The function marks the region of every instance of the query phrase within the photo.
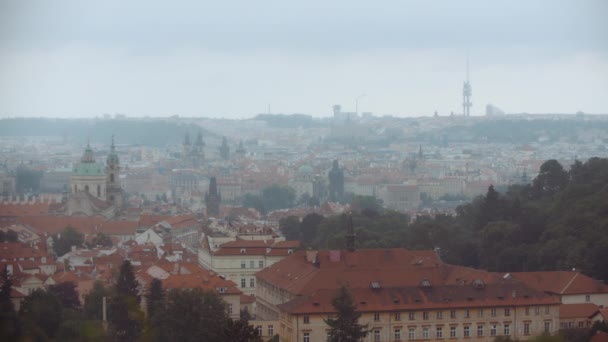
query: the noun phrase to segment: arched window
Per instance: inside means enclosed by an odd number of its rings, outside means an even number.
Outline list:
[[[89,192],[89,186],[87,185],[85,185],[85,192],[89,193],[87,192]]]

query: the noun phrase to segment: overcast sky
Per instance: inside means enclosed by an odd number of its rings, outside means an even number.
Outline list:
[[[475,115],[484,114],[486,104],[491,103],[509,112],[549,113],[608,113],[608,1],[599,0],[445,1],[367,1],[345,0],[267,1],[194,1],[106,0],[100,1],[68,0],[0,0],[0,117],[31,116],[78,117],[122,113],[132,116],[165,116],[170,115],[243,118],[267,111],[269,104],[273,113],[304,113],[316,116],[329,116],[332,104],[341,104],[346,111],[354,111],[357,96],[367,94],[359,102],[359,110],[403,116],[461,113],[462,90],[467,52],[470,57],[473,111]]]

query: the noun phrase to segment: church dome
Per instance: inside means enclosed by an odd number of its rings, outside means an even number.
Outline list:
[[[305,164],[299,167],[298,172],[300,174],[311,174],[314,172],[313,168],[309,165],[307,164]]]
[[[103,176],[104,174],[103,167],[95,161],[93,154],[93,150],[91,149],[90,144],[87,144],[82,159],[81,157],[81,162],[74,166],[73,171],[73,175],[80,176]]]

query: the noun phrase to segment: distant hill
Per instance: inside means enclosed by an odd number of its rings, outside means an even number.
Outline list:
[[[264,121],[270,126],[276,127],[289,128],[296,128],[300,127],[304,128],[315,127],[320,125],[320,123],[313,120],[312,116],[303,114],[292,114],[288,115],[282,114],[259,114],[252,120]]]
[[[93,142],[108,142],[112,134],[119,137],[121,144],[138,144],[156,146],[161,146],[182,141],[187,130],[193,138],[198,133],[199,127],[193,124],[184,124],[176,122],[157,120],[102,119],[61,119],[39,118],[12,118],[0,120],[0,136],[57,136],[80,140],[89,139]],[[204,138],[210,134],[206,130],[201,129]]]

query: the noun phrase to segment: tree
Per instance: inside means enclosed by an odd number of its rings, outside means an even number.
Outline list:
[[[296,194],[294,189],[288,186],[282,186],[274,184],[264,189],[263,188],[262,197],[263,202],[266,210],[271,211],[279,209],[290,208],[294,206]]]
[[[135,278],[131,263],[126,259],[121,265],[119,274],[114,287],[115,291],[115,295],[110,298],[110,303],[108,309],[108,320],[110,324],[110,335],[113,340],[122,341],[133,341],[138,338],[142,330],[144,322],[144,313],[139,309],[140,293],[140,288],[139,284]]]
[[[187,342],[202,341],[224,341],[223,337],[225,324],[228,319],[224,302],[215,292],[205,291],[199,288],[193,289],[174,289],[168,292],[166,304],[162,313],[164,319],[160,323],[158,339],[162,341],[166,340]]]
[[[253,208],[257,210],[264,216],[267,212],[262,197],[255,195],[254,195],[248,193],[243,197],[242,204],[244,207]]]
[[[382,206],[382,202],[373,196],[365,196],[357,195],[353,197],[351,204],[353,210],[359,211],[368,210],[372,210],[378,213],[382,212],[383,207]]]
[[[331,342],[354,342],[363,340],[367,335],[369,331],[366,325],[362,325],[357,322],[362,314],[356,311],[356,306],[350,292],[346,286],[342,286],[339,290],[337,295],[332,300],[332,304],[337,312],[336,318],[329,318],[324,322],[331,328],[329,333]]]
[[[0,274],[0,282],[1,280],[0,289],[0,340],[7,341],[16,340],[20,333],[20,325],[11,297],[11,293],[13,282],[13,276],[9,273],[7,265],[5,266]]]
[[[262,342],[262,338],[260,336],[259,331],[249,324],[247,320],[240,318],[242,319],[236,320],[228,319],[225,324],[224,327],[221,340],[223,341],[246,342]]]
[[[99,246],[108,248],[113,246],[113,244],[112,239],[108,235],[101,233],[99,233],[92,239],[90,245],[89,243],[89,247],[94,247]]]
[[[533,182],[532,186],[534,194],[539,197],[550,196],[550,197],[566,186],[569,178],[568,172],[566,172],[558,161],[554,160],[549,160],[541,165],[539,174]],[[578,166],[576,171],[578,173]]]
[[[315,213],[310,213],[304,217],[300,225],[301,237],[303,243],[308,244],[312,242],[316,235],[319,224],[323,221],[323,216]]]
[[[24,329],[27,335],[37,337],[34,339],[52,339],[56,332],[62,321],[62,306],[60,301],[53,293],[45,291],[41,289],[37,289],[25,298],[22,304],[19,314],[24,325]]]
[[[144,323],[144,314],[140,309],[135,297],[128,295],[118,294],[110,298],[108,309],[109,333],[113,341],[123,341],[125,342],[137,340],[141,333]]]
[[[69,309],[78,310],[81,304],[78,293],[76,289],[76,284],[70,281],[51,285],[48,287],[48,291],[56,296],[60,301],[63,307]]]
[[[92,290],[85,296],[83,309],[85,318],[95,320],[102,320],[102,315],[103,297],[110,297],[110,292],[105,288],[101,282],[97,281],[93,285]]]
[[[53,247],[54,251],[57,256],[62,256],[71,250],[72,246],[82,246],[84,240],[84,236],[79,231],[72,227],[68,226],[64,230],[60,235],[54,236],[53,240]]]
[[[164,293],[162,286],[162,281],[156,278],[151,281],[148,293],[146,295],[146,299],[148,315],[150,317],[154,317],[157,311],[161,310],[163,305]]]
[[[298,240],[300,237],[300,223],[299,219],[295,216],[290,216],[280,219],[279,224],[280,230],[287,240]]]
[[[115,287],[117,294],[124,296],[130,296],[134,298],[139,304],[140,296],[140,286],[135,277],[131,263],[126,259],[121,265],[119,274],[116,282]]]

